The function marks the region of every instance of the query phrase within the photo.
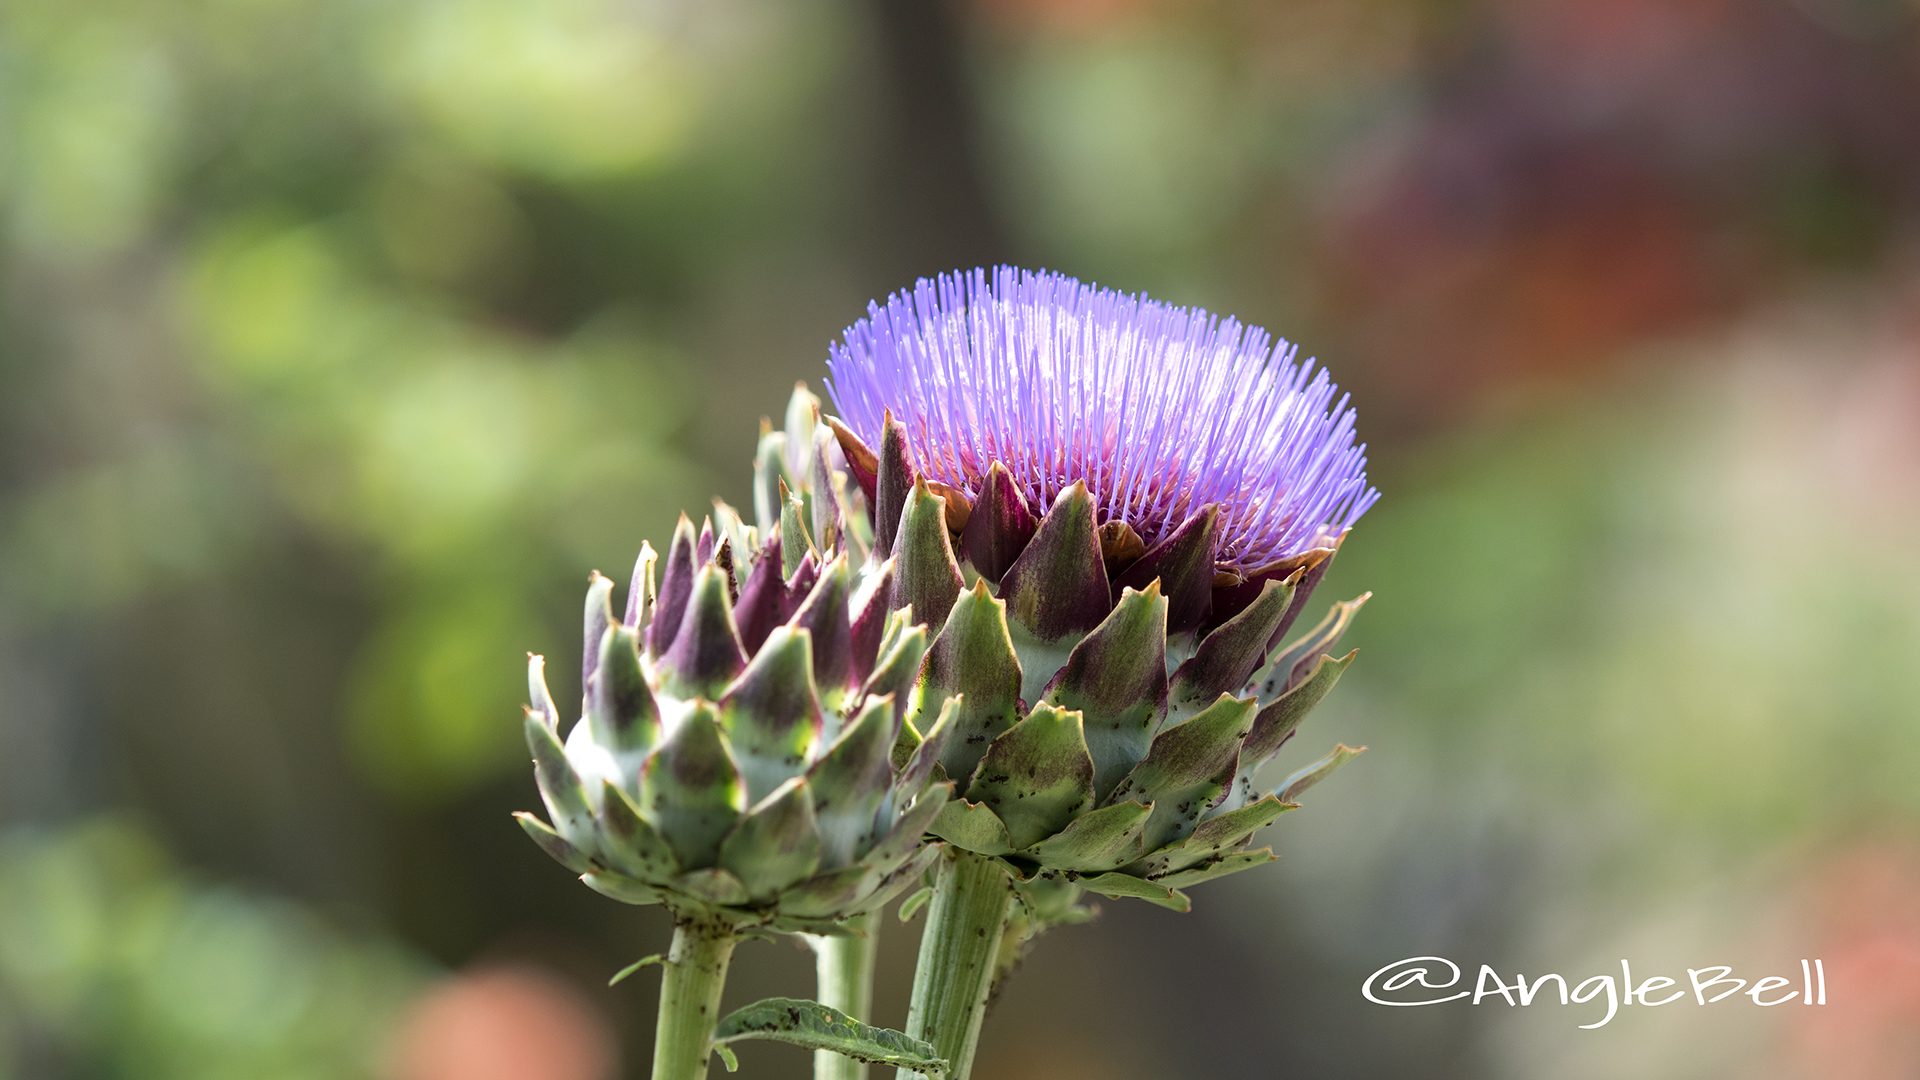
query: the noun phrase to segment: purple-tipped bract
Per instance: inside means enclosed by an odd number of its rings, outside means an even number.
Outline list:
[[[1250,570],[1292,557],[1346,531],[1378,497],[1367,481],[1365,446],[1356,441],[1353,411],[1323,370],[1296,360],[1296,347],[1231,319],[1084,284],[1064,275],[1002,267],[939,276],[873,305],[831,350],[829,389],[846,425],[876,446],[888,411],[905,426],[914,464],[924,476],[977,497],[992,463],[1005,465],[1032,507],[1046,507],[1075,481],[1085,481],[1103,521],[1123,520],[1151,547],[1209,503],[1220,507],[1213,559],[1227,569]]]

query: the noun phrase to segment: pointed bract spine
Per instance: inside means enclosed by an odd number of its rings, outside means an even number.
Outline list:
[[[1033,539],[1008,570],[1000,582],[1000,595],[1007,603],[1009,620],[1039,642],[1051,643],[1092,631],[1112,609],[1112,598],[1098,542],[1094,503],[1085,485],[1078,482],[1062,492],[1040,524]]]
[[[1095,763],[1095,795],[1102,798],[1143,757],[1167,709],[1169,683],[1165,655],[1167,604],[1156,581],[1143,591],[1127,590],[1105,621],[1077,645],[1042,697],[1044,701],[1083,713],[1086,741]]]

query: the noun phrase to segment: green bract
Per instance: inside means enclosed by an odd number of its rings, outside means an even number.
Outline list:
[[[936,768],[939,739],[895,758],[910,692],[928,643],[927,629],[890,605],[885,575],[858,577],[843,553],[830,554],[803,540],[788,573],[779,536],[768,541],[750,562],[734,559],[735,550],[751,550],[755,532],[724,508],[697,533],[683,516],[656,588],[654,552],[643,547],[622,617],[614,614],[612,582],[595,573],[587,594],[582,716],[563,740],[540,656],[531,657],[526,732],[549,821],[520,813],[520,824],[548,853],[607,896],[631,903],[663,903],[683,919],[717,918],[740,927],[832,934],[840,920],[877,908],[917,877],[932,855],[923,835],[950,795]]]

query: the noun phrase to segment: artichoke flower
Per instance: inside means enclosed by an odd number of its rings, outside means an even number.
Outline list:
[[[829,389],[840,415],[822,419],[851,484],[836,478],[823,433],[805,431],[806,400],[797,398],[787,431],[764,441],[761,502],[795,503],[793,448],[812,447],[822,524],[844,537],[849,487],[871,516],[867,577],[934,634],[905,701],[904,742],[937,732],[937,774],[956,783],[956,796],[929,821],[928,833],[964,850],[995,858],[1030,892],[1070,885],[1110,897],[1137,897],[1185,911],[1185,887],[1273,860],[1272,850],[1247,844],[1310,786],[1358,752],[1341,745],[1265,792],[1253,783],[1354,659],[1334,648],[1366,597],[1335,605],[1319,625],[1283,644],[1352,524],[1375,502],[1351,410],[1327,377],[1255,328],[1052,276],[1004,268],[930,280],[873,308],[832,350]],[[796,506],[784,506],[788,529],[804,525]]]
[[[526,734],[548,820],[515,815],[532,839],[595,890],[625,903],[662,903],[683,921],[710,919],[738,927],[832,935],[846,918],[876,909],[917,878],[931,856],[922,835],[948,799],[950,786],[937,777],[938,742],[894,760],[912,685],[928,645],[928,630],[889,606],[884,578],[861,584],[844,551],[811,547],[789,566],[778,535],[756,544],[755,532],[723,506],[696,531],[682,516],[656,586],[656,554],[644,545],[621,614],[615,613],[613,581],[594,573],[585,603],[582,715],[563,739],[541,656],[530,657]],[[736,560],[735,550],[753,550],[752,560]]]

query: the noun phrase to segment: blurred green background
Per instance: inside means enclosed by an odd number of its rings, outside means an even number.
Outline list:
[[[643,1075],[656,980],[604,981],[667,937],[661,914],[604,902],[552,867],[506,817],[534,800],[518,728],[523,652],[573,649],[581,584],[716,495],[743,501],[755,429],[871,298],[943,269],[1009,260],[1237,314],[1300,342],[1353,389],[1385,499],[1357,530],[1321,598],[1376,592],[1353,636],[1364,654],[1302,744],[1374,747],[1273,832],[1279,866],[1205,887],[1191,916],[1123,903],[1045,940],[989,1016],[979,1076],[997,1079],[1297,1076],[1909,1078],[1920,1074],[1920,26],[1911,0],[1217,0],[730,3],[677,0],[0,0],[0,1078],[598,1079]],[[1829,1007],[1630,1010],[1597,1032],[1582,1007],[1380,1009],[1359,996],[1367,973],[1422,953],[1538,975],[1731,964],[1754,976],[1824,958]],[[751,945],[729,1000],[808,991],[811,960],[796,947]],[[887,930],[880,1022],[902,1024],[914,930]],[[741,1052],[747,1076],[805,1076],[803,1053],[759,1043]]]

